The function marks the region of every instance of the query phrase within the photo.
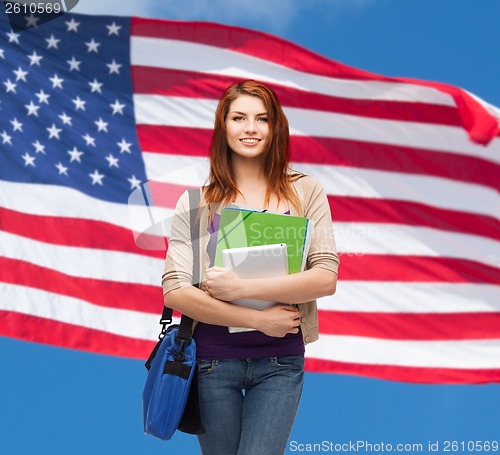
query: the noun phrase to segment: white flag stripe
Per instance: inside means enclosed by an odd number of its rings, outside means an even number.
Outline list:
[[[314,176],[318,180],[329,195],[386,199],[419,203],[434,207],[490,216],[495,215],[491,207],[497,207],[498,216],[500,216],[500,194],[491,188],[474,184],[459,182],[444,178],[356,168],[352,167],[298,163],[292,162],[291,167],[306,174]],[[193,165],[197,170],[199,175],[208,175],[208,168],[207,159],[203,157],[188,157],[180,155],[161,154],[152,152],[144,152],[144,157],[146,172],[155,180],[168,175],[170,170]]]
[[[443,257],[471,260],[496,267],[500,267],[500,242],[483,237],[440,230],[431,228],[377,223],[349,223],[335,222],[334,228],[338,251],[342,253],[367,254],[380,254]]]
[[[306,355],[311,358],[370,365],[385,365],[415,367],[442,368],[477,369],[500,368],[500,340],[409,341],[393,340],[360,337],[325,335],[321,335],[320,341],[306,345]]]
[[[98,306],[82,300],[49,292],[43,290],[10,284],[0,283],[0,293],[3,297],[0,301],[0,310],[10,311],[53,320],[128,337],[149,340],[153,340],[157,337],[159,332],[158,326],[159,315],[136,311]]]
[[[146,174],[153,180],[176,184],[175,178],[169,179],[169,176],[173,169],[182,169],[192,167],[197,171],[193,173],[192,179],[186,178],[185,185],[195,185],[200,176],[205,179],[209,174],[209,160],[205,157],[195,157],[183,155],[165,154],[147,151],[143,151],[143,157],[145,165]]]
[[[245,77],[311,92],[345,98],[421,102],[440,105],[455,106],[454,101],[450,96],[432,88],[410,84],[379,81],[358,81],[321,76],[303,72],[249,55],[228,49],[184,41],[136,36],[132,36],[131,43],[131,64],[159,68],[164,68],[229,76],[238,78]],[[168,58],[158,58],[158,55],[168,55]]]
[[[0,243],[2,247],[2,256],[12,259],[26,261],[36,265],[58,271],[71,276],[120,282],[159,286],[164,266],[164,260],[130,253],[105,250],[65,246],[50,244],[18,236],[5,232],[0,232]]]
[[[0,242],[3,256],[28,262],[74,276],[122,282],[130,282],[151,285],[158,285],[164,266],[163,260],[132,253],[51,244],[19,236],[6,232],[0,232]],[[365,254],[382,254],[445,257],[472,260],[489,265],[498,266],[500,262],[499,243],[474,236],[447,233],[429,229],[387,225],[352,224],[344,227],[344,223],[337,223],[336,228],[339,249],[342,253]],[[105,264],[105,267],[96,267],[96,264]],[[373,231],[377,235],[369,235]],[[129,263],[127,267],[122,266]]]
[[[306,174],[312,175],[321,183],[327,194],[341,196],[361,197],[414,202],[428,205],[434,207],[490,216],[500,216],[500,196],[499,192],[489,187],[476,184],[460,182],[440,177],[375,170],[341,166],[309,164],[305,163],[292,163],[293,168]]]
[[[326,311],[359,312],[363,313],[370,312],[405,314],[433,313],[437,314],[458,313],[500,313],[500,285],[476,284],[466,283],[377,282],[340,280],[337,285],[337,292],[332,296],[324,297],[318,300],[318,309]]]
[[[98,199],[92,198],[77,190],[67,187],[56,185],[37,184],[33,183],[29,185],[19,183],[0,180],[0,205],[8,209],[15,210],[25,213],[35,215],[58,216],[72,218],[94,219],[123,226],[128,224],[128,208],[122,204],[108,202]]]
[[[500,156],[491,149],[494,145],[487,148],[473,143],[468,139],[466,131],[460,127],[427,124],[405,121],[385,120],[312,110],[284,107],[285,113],[290,121],[290,135],[336,138],[432,150],[438,152],[448,152],[481,158],[500,164]],[[136,122],[141,124],[212,129],[214,122],[214,114],[217,104],[216,100],[199,99],[153,95],[134,94],[134,99]]]
[[[123,204],[114,203],[92,198],[74,189],[56,185],[26,184],[4,181],[0,181],[0,206],[7,209],[18,211],[32,215],[72,218],[106,222],[116,226],[131,230],[130,236],[133,240],[132,230],[148,222],[150,214],[155,222],[163,220],[170,220],[173,215],[173,208],[155,207],[148,207],[136,205],[131,207]]]

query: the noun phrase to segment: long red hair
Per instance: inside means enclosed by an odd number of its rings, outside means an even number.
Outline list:
[[[265,152],[263,172],[267,180],[267,189],[265,203],[267,208],[272,194],[276,194],[278,201],[285,200],[294,205],[296,209],[300,210],[300,204],[297,196],[292,187],[291,182],[295,179],[300,178],[301,174],[291,171],[289,167],[290,158],[289,143],[289,128],[288,121],[274,91],[269,87],[261,83],[251,80],[238,82],[229,86],[219,101],[215,114],[215,121],[209,157],[210,163],[210,171],[207,184],[204,190],[204,195],[208,204],[219,203],[227,204],[234,201],[239,191],[236,184],[231,162],[231,151],[227,143],[226,119],[231,103],[241,95],[255,96],[261,99],[267,111],[270,137],[269,146]]]

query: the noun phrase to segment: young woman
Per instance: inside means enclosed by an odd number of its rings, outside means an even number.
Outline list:
[[[202,285],[200,290],[191,284],[193,257],[189,225],[189,201],[186,193],[178,200],[173,221],[165,269],[162,280],[165,305],[187,315],[197,321],[193,335],[197,345],[200,406],[206,433],[198,437],[203,455],[276,455],[284,453],[297,412],[302,389],[304,369],[304,344],[318,340],[318,327],[316,299],[335,292],[339,260],[335,248],[329,204],[322,188],[313,178],[289,170],[289,133],[288,122],[273,90],[255,80],[232,84],[220,99],[215,115],[215,123],[210,154],[210,173],[207,185],[202,188],[202,201],[199,209]],[[307,217],[316,222],[305,271],[279,278],[241,279],[233,272],[213,265],[220,210],[231,203],[256,209]],[[241,297],[281,302],[260,311],[229,303]],[[251,328],[256,330],[240,333],[229,333],[230,326]]]

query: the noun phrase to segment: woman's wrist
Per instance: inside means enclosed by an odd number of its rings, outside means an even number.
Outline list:
[[[237,288],[238,299],[245,299],[252,298],[251,293],[251,291],[250,280],[246,279],[239,279],[238,285]]]
[[[252,315],[248,322],[249,322],[250,329],[251,328],[260,331],[262,331],[262,319],[264,315],[261,311],[253,310]]]

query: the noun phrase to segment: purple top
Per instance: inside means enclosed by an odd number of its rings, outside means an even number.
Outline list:
[[[261,332],[255,331],[236,333],[229,333],[228,327],[207,324],[199,322],[196,327],[193,335],[197,344],[197,358],[205,360],[214,360],[295,356],[303,355],[305,350],[301,330],[296,334],[288,334],[282,338],[268,336]],[[207,251],[210,258],[210,266],[213,266],[215,255],[220,216],[216,213],[209,227],[210,240],[207,247]]]

